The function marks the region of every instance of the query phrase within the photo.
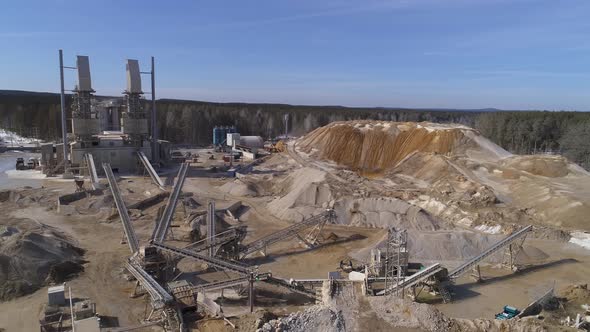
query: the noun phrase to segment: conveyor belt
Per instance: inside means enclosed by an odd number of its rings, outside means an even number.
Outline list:
[[[244,246],[241,251],[241,256],[244,257],[254,252],[261,250],[274,243],[296,236],[298,232],[324,222],[326,222],[328,218],[334,217],[334,210],[327,210],[322,213],[280,230]]]
[[[152,240],[159,242],[163,241],[165,237],[173,217],[174,211],[178,202],[182,187],[184,183],[189,164],[184,162],[180,167],[176,183],[170,196],[169,196],[167,204],[163,213],[152,235]]]
[[[235,272],[244,275],[248,275],[253,271],[247,267],[240,264],[213,257],[209,257],[192,251],[187,249],[178,248],[162,243],[157,242],[153,242],[152,245],[157,248],[182,256],[189,258],[195,259],[224,270]]]
[[[132,262],[127,262],[126,265],[127,270],[135,277],[142,286],[148,293],[152,299],[157,308],[165,304],[173,301],[173,297],[160,285],[144,270],[139,266]]]
[[[407,277],[402,281],[400,283],[392,285],[392,286],[377,293],[377,295],[383,295],[391,293],[399,289],[410,287],[414,285],[431,277],[440,271],[444,269],[439,263],[437,263],[423,269],[412,275]]]
[[[517,231],[505,238],[495,244],[477,256],[467,261],[449,273],[449,278],[454,279],[462,275],[467,272],[472,268],[493,254],[504,248],[525,235],[532,230],[532,225],[530,225],[518,231]]]
[[[137,152],[137,153],[140,160],[148,172],[148,173],[156,185],[163,189],[164,189],[164,184],[163,182],[154,169],[145,154],[141,151]]]
[[[192,288],[199,292],[207,291],[211,291],[221,289],[232,287],[245,284],[249,282],[250,275],[242,277],[231,279],[214,282],[209,283],[200,285],[196,285]]]
[[[293,292],[308,296],[312,298],[316,298],[316,293],[313,291],[311,291],[299,286],[293,285],[287,281],[279,278],[271,277],[273,276],[268,276],[264,281],[270,284],[286,288]]]
[[[137,253],[139,246],[138,241],[133,228],[131,224],[130,218],[126,207],[121,195],[118,185],[111,168],[110,164],[104,162],[103,167],[117,208],[121,219],[128,244],[132,253]]]
[[[87,166],[90,177],[92,187],[95,191],[98,187],[99,181],[93,157],[91,153],[86,153],[84,157],[86,161]]]
[[[226,231],[216,234],[213,238],[213,243],[211,244],[207,243],[209,239],[204,239],[184,247],[184,249],[188,249],[195,252],[200,252],[205,251],[212,247],[219,247],[233,241],[241,241],[246,234],[245,229],[238,227],[234,227]]]

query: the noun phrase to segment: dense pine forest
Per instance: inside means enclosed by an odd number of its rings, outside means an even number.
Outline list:
[[[383,108],[353,108],[337,106],[304,106],[272,104],[220,103],[161,99],[157,101],[160,137],[179,144],[209,145],[211,141],[213,127],[217,125],[235,125],[243,135],[259,135],[267,138],[283,134],[283,115],[288,113],[290,117],[290,135],[300,135],[332,121],[359,119],[375,119],[395,121],[426,121],[464,124],[478,130],[497,144],[514,153],[523,154],[546,153],[559,153],[590,170],[590,112],[510,111],[484,110],[442,110]],[[50,93],[38,93],[18,91],[0,91],[0,127],[12,130],[23,136],[29,136],[50,140],[55,140],[60,138],[59,95]],[[144,108],[149,111],[150,105],[147,101]]]

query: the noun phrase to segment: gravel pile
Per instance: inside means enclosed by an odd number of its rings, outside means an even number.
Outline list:
[[[257,332],[302,332],[307,331],[332,332],[348,331],[345,327],[344,318],[341,311],[337,312],[326,306],[321,306],[312,306],[304,311],[291,314],[285,317],[271,320],[264,324]]]

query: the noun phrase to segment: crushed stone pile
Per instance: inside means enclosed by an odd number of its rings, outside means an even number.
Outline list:
[[[84,250],[76,246],[72,240],[54,228],[28,219],[3,218],[0,222],[0,300],[6,300],[28,294],[45,285],[60,283],[83,270],[83,258]]]
[[[288,316],[268,321],[260,328],[255,331],[260,332],[276,332],[280,331],[289,332],[318,331],[333,332],[339,332],[348,331],[344,325],[344,319],[341,312],[335,311],[326,306],[315,305],[303,311],[294,313]]]

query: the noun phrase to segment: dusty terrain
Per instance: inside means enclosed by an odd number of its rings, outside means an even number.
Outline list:
[[[207,294],[223,306],[224,313],[239,331],[254,331],[258,323],[270,322],[267,331],[281,324],[282,331],[306,331],[318,327],[326,331],[479,330],[537,330],[558,325],[563,313],[556,313],[546,321],[526,321],[501,324],[492,318],[506,304],[522,308],[534,298],[539,289],[555,283],[559,289],[588,282],[590,271],[590,251],[568,242],[570,230],[589,230],[590,226],[584,219],[589,207],[590,175],[558,156],[512,156],[467,127],[366,122],[335,123],[290,143],[288,152],[271,155],[237,178],[226,178],[219,153],[213,161],[206,158],[192,166],[183,188],[186,199],[177,207],[170,242],[180,246],[187,245],[195,223],[187,219],[190,211],[204,211],[209,200],[215,200],[218,209],[241,204],[233,213],[234,218],[219,218],[218,232],[232,225],[247,225],[246,243],[332,207],[337,213],[337,224],[327,226],[322,232],[320,247],[307,249],[296,238],[270,246],[268,256],[251,255],[243,261],[277,277],[324,279],[339,268],[340,261],[353,260],[355,267],[366,262],[371,249],[381,246],[390,226],[408,230],[411,262],[439,262],[451,268],[474,256],[522,225],[533,224],[536,230],[528,237],[517,261],[527,267],[517,273],[500,268],[501,256],[494,256],[482,266],[483,283],[476,283],[465,275],[451,287],[455,301],[446,303],[427,295],[420,297],[418,304],[396,298],[366,297],[356,286],[344,287],[336,297],[325,297],[320,305],[285,290],[257,283],[256,313],[249,315],[244,296],[234,290]],[[38,330],[37,318],[47,300],[46,286],[66,280],[76,297],[87,297],[96,302],[98,313],[110,318],[111,326],[130,326],[142,323],[148,301],[145,297],[129,298],[135,284],[126,280],[123,264],[130,250],[122,241],[123,231],[108,189],[57,209],[58,196],[75,192],[73,182],[38,180],[40,189],[15,189],[0,201],[0,209],[7,212],[0,217],[0,226],[15,242],[26,243],[25,233],[51,240],[50,246],[41,246],[56,256],[42,272],[29,269],[37,278],[40,289],[20,292],[21,296],[0,303],[0,327],[9,331]],[[124,175],[118,181],[127,206],[162,193],[148,178]],[[134,228],[142,245],[147,243],[164,200],[152,206],[130,210]],[[178,263],[179,277],[196,284],[229,278],[225,272],[206,270],[199,264],[183,259]],[[47,271],[64,261],[75,261],[83,268],[54,280],[47,277]],[[201,331],[231,331],[231,327],[218,319],[206,319],[194,325]],[[579,291],[571,307],[581,304],[587,298]],[[36,256],[24,251],[23,262]],[[170,169],[167,183],[171,183],[175,171]],[[10,243],[2,240],[2,251]]]

